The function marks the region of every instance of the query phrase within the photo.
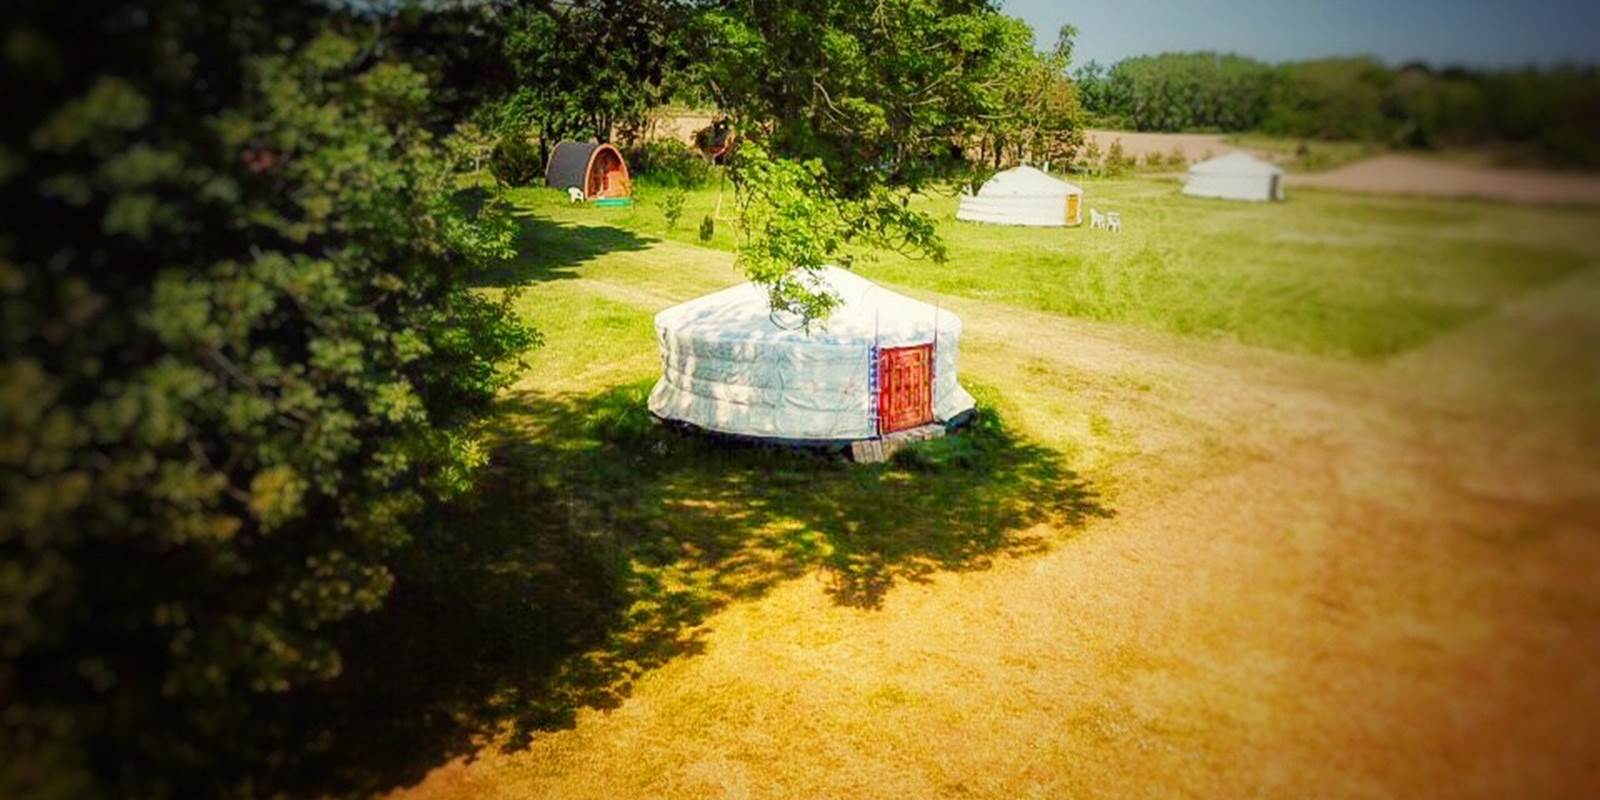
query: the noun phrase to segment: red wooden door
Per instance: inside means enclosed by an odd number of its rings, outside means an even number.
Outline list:
[[[880,433],[884,434],[932,423],[932,395],[933,349],[932,344],[898,348],[887,348],[880,351],[878,363],[879,387],[878,408]]]

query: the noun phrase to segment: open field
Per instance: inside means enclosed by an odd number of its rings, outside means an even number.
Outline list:
[[[1103,152],[1119,140],[1125,151],[1143,165],[1148,154],[1166,155],[1178,149],[1192,162],[1240,149],[1283,166],[1290,173],[1289,186],[1299,188],[1324,188],[1356,193],[1413,197],[1472,199],[1544,205],[1600,205],[1600,177],[1585,173],[1502,166],[1495,162],[1507,156],[1492,149],[1436,153],[1385,153],[1381,147],[1365,143],[1311,141],[1254,134],[1172,134],[1093,130],[1087,133]]]
[[[1102,153],[1108,150],[1114,142],[1120,141],[1125,153],[1143,162],[1149,154],[1167,155],[1175,149],[1181,151],[1191,162],[1211,157],[1224,155],[1240,148],[1228,142],[1226,136],[1221,134],[1178,134],[1089,129],[1085,132],[1086,138],[1096,144]]]
[[[1360,161],[1327,172],[1290,176],[1290,187],[1315,187],[1381,194],[1489,199],[1531,204],[1600,204],[1600,175],[1501,167],[1417,156],[1392,154]]]
[[[663,306],[740,280],[727,251],[688,244],[694,224],[667,235],[647,192],[636,212],[565,207],[529,191],[528,257],[491,283],[526,287],[517,302],[547,338],[506,403],[492,481],[464,526],[483,531],[478,563],[436,623],[462,641],[429,672],[398,658],[380,666],[422,678],[459,718],[462,692],[481,692],[498,735],[437,745],[412,755],[404,798],[642,797],[1585,796],[1599,792],[1600,638],[1600,417],[1600,250],[1591,213],[1299,192],[1286,206],[1236,206],[1177,198],[1168,183],[1134,180],[1090,184],[1090,204],[1122,210],[1131,228],[1121,237],[1084,230],[1014,231],[941,223],[953,251],[949,266],[885,260],[864,272],[963,315],[962,376],[992,412],[968,462],[854,467],[787,454],[713,447],[648,426],[638,406],[657,365],[649,317]],[[516,645],[566,631],[569,651],[528,659]],[[437,709],[409,698],[381,712],[413,719]],[[694,194],[687,222],[715,199]]]
[[[1175,150],[1181,152],[1190,163],[1241,150],[1282,165],[1290,171],[1316,171],[1344,165],[1371,155],[1376,151],[1373,146],[1355,142],[1327,142],[1275,137],[1251,133],[1241,134],[1161,133],[1090,129],[1086,135],[1105,153],[1114,142],[1120,141],[1125,152],[1142,164],[1150,154],[1166,156]]]
[[[1306,191],[1277,206],[1184,198],[1174,182],[1143,179],[1112,180],[1082,179],[1088,207],[1122,212],[1125,229],[1119,236],[1078,229],[1012,229],[954,222],[956,199],[948,194],[922,198],[920,206],[944,222],[950,261],[941,267],[889,256],[860,266],[868,277],[951,296],[983,300],[1073,317],[1126,323],[1205,338],[1230,338],[1280,349],[1378,358],[1397,353],[1488,310],[1508,295],[1555,280],[1593,261],[1600,249],[1592,234],[1593,215],[1477,203],[1448,203]],[[639,235],[695,244],[699,219],[716,207],[715,189],[692,193],[677,228],[668,233],[659,206],[660,192],[645,186],[634,210],[575,209],[549,192],[525,189],[519,196],[531,211],[578,227],[574,234],[548,244],[559,250],[603,247],[603,239],[577,235],[588,226],[607,222]],[[735,245],[731,218],[718,226],[712,246],[730,250]],[[724,196],[724,214],[733,214],[731,189]]]

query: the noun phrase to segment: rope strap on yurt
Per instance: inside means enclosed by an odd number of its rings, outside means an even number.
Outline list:
[[[869,422],[874,438],[881,436],[880,423],[879,396],[879,362],[880,356],[879,343],[879,316],[875,313],[873,342],[869,348],[868,371],[868,399],[867,406],[869,417]]]

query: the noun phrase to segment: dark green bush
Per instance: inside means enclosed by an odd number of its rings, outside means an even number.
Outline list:
[[[644,183],[667,187],[690,189],[709,185],[715,176],[714,170],[698,152],[681,142],[669,140],[660,140],[647,143],[631,149],[626,155],[630,171],[635,179]]]
[[[490,162],[491,173],[501,182],[513,186],[526,186],[534,184],[543,175],[543,167],[537,150],[527,138],[519,134],[504,136],[495,147]]]
[[[1274,78],[1273,68],[1264,63],[1232,54],[1202,53],[1170,53],[1124,59],[1108,68],[1092,61],[1077,69],[1077,87],[1088,112],[1102,125],[1110,128],[1177,132],[1210,128],[1231,131],[1256,128],[1265,113],[1266,97]]]
[[[320,703],[348,663],[339,636],[347,623],[382,606],[395,580],[394,565],[429,511],[467,491],[485,457],[476,424],[533,339],[506,303],[471,291],[471,276],[511,255],[516,225],[492,203],[470,212],[456,202],[456,177],[418,120],[428,100],[428,76],[403,64],[369,64],[370,44],[329,34],[292,49],[298,7],[128,0],[103,12],[118,25],[83,26],[74,14],[19,14],[17,37],[43,68],[31,70],[14,55],[0,58],[0,82],[16,91],[16,105],[0,124],[0,153],[8,154],[0,193],[0,452],[0,797],[285,797],[293,773],[329,753],[330,738],[296,711]]]
[[[1106,153],[1103,164],[1103,174],[1110,177],[1120,176],[1132,171],[1137,165],[1137,159],[1125,152],[1120,139],[1114,139]]]
[[[710,242],[714,235],[714,231],[715,227],[713,218],[709,215],[706,215],[701,222],[698,233],[700,241],[705,242]]]
[[[687,195],[683,189],[671,189],[662,196],[662,205],[664,217],[669,231],[674,229],[683,213]]]

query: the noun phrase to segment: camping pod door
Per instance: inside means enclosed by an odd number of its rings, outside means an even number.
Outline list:
[[[880,350],[878,360],[879,394],[878,398],[879,432],[885,434],[926,425],[933,421],[932,406],[933,348],[931,344]]]

